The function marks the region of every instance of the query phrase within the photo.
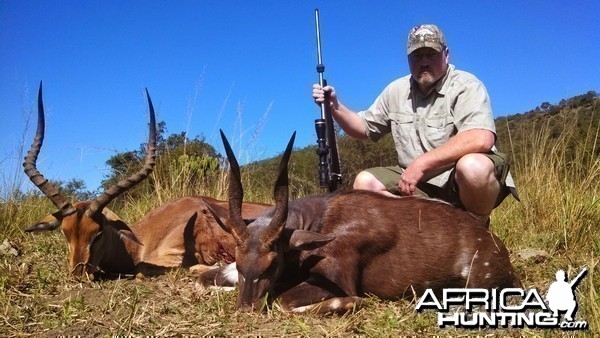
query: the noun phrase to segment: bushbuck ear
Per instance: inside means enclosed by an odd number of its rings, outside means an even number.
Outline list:
[[[212,206],[206,201],[204,201],[204,203],[207,208],[210,212],[217,223],[222,229],[228,233],[231,233],[231,228],[226,224],[222,221],[221,216],[225,217],[226,219],[227,215],[219,215],[216,209]]]
[[[32,225],[24,231],[26,232],[34,232],[51,231],[55,230],[61,226],[62,221],[62,217],[59,211],[54,214],[48,215],[43,218],[39,222]]]
[[[313,250],[318,248],[334,240],[335,237],[322,234],[313,231],[301,230],[295,230],[292,234],[289,241],[289,246],[291,249],[302,250]]]

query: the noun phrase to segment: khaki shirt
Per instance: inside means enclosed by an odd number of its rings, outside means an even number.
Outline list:
[[[366,126],[366,134],[372,141],[377,141],[386,134],[391,132],[395,143],[399,165],[404,168],[408,167],[415,159],[425,153],[446,143],[451,137],[460,132],[472,129],[483,129],[495,132],[495,126],[489,97],[486,89],[482,82],[473,75],[467,72],[457,70],[450,64],[445,75],[428,95],[421,94],[416,83],[410,75],[397,79],[386,87],[369,109],[359,112]],[[427,182],[441,187],[448,179],[451,168],[428,180]],[[507,180],[507,186],[515,186],[509,173]]]

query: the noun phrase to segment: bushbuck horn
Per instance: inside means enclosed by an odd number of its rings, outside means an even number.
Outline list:
[[[278,174],[274,189],[274,194],[276,206],[275,209],[274,214],[268,226],[261,235],[261,242],[268,246],[279,237],[281,232],[284,228],[288,213],[289,184],[288,173],[288,164],[292,151],[296,133],[294,132],[289,141],[281,160]]]
[[[59,210],[61,216],[65,217],[77,211],[70,202],[46,179],[43,176],[37,169],[36,164],[39,153],[44,140],[45,126],[45,120],[42,93],[42,83],[41,80],[38,93],[38,120],[36,134],[33,142],[23,164],[26,174],[29,178],[53,203]]]
[[[112,200],[124,192],[137,184],[147,177],[152,171],[155,164],[156,154],[156,132],[155,113],[151,99],[147,89],[146,90],[146,94],[148,102],[150,118],[149,129],[149,139],[145,163],[141,170],[135,174],[125,179],[118,182],[105,191],[103,194],[93,201],[89,208],[86,212],[88,217],[92,218],[103,211],[101,210],[108,205]]]
[[[225,135],[221,129],[220,132],[222,140],[229,163],[230,169],[230,181],[228,190],[229,210],[229,219],[228,221],[231,232],[237,243],[242,243],[247,236],[246,224],[243,220],[242,214],[243,190],[239,165],[230,145]]]

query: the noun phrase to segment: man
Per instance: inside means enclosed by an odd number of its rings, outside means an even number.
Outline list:
[[[548,306],[553,313],[553,317],[558,317],[560,311],[566,311],[565,318],[568,321],[573,321],[573,316],[577,308],[577,303],[575,299],[575,295],[573,286],[578,282],[579,276],[570,283],[566,279],[566,275],[564,270],[558,270],[556,274],[556,281],[551,284],[546,295]]]
[[[369,109],[358,112],[353,111],[340,102],[334,88],[330,86],[322,87],[317,84],[313,86],[313,98],[318,105],[324,102],[325,92],[329,94],[329,102],[333,116],[343,130],[351,137],[376,141],[388,133],[392,133],[398,155],[399,166],[370,168],[357,174],[353,185],[355,189],[371,190],[393,195],[409,195],[418,194],[445,200],[468,211],[485,225],[489,220],[489,214],[510,192],[518,199],[505,156],[495,152],[495,127],[489,97],[483,84],[472,74],[457,70],[449,62],[450,53],[442,33],[436,25],[422,25],[412,29],[409,34],[407,47],[408,61],[411,74],[396,80],[386,87]]]

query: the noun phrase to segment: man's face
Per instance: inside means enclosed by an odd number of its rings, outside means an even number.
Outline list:
[[[412,52],[408,57],[409,65],[412,76],[417,82],[422,92],[426,92],[430,90],[433,85],[442,77],[443,77],[447,69],[448,50],[447,48],[441,52],[439,52],[432,48],[424,47]]]

